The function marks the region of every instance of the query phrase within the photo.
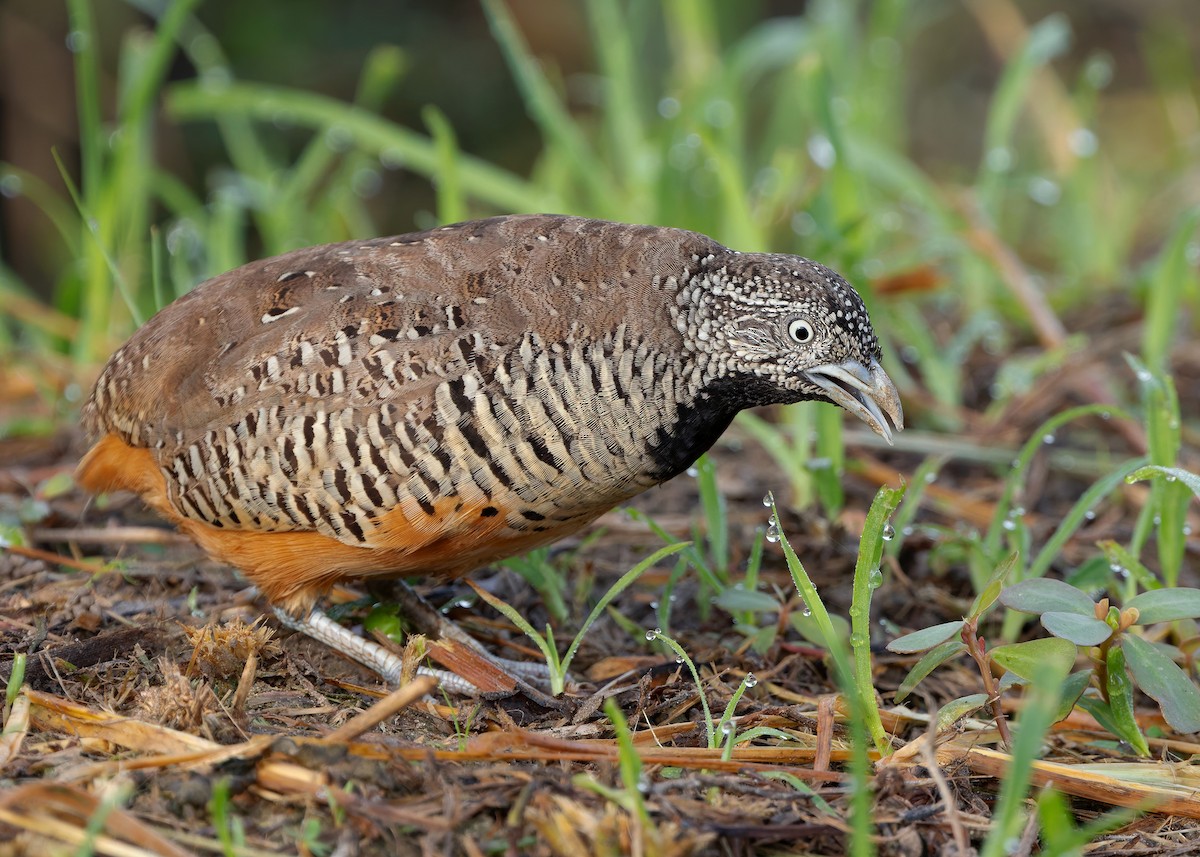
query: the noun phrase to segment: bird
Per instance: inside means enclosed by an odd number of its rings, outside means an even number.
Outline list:
[[[219,562],[241,569],[286,626],[316,638],[396,683],[400,664],[392,653],[328,618],[318,603],[336,583],[419,575],[450,580],[577,532],[615,506],[687,470],[746,408],[811,400],[837,404],[889,441],[904,426],[899,392],[880,364],[881,347],[860,294],[835,271],[801,256],[733,251],[696,231],[536,213],[494,217],[397,236],[314,246],[253,262],[199,284],[153,316],[107,360],[81,413],[93,443],[79,462],[76,482],[92,493],[132,491]]]

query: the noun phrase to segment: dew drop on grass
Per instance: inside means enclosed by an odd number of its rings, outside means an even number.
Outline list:
[[[1177,477],[1173,474],[1169,473],[1165,475],[1165,482],[1177,482]]]
[[[645,631],[645,639],[648,641],[654,641],[660,636],[661,632],[661,628],[656,628]]]
[[[896,532],[892,524],[890,523],[886,523],[882,530],[881,536],[884,541],[890,541],[894,539]]]
[[[1013,154],[1007,147],[999,146],[988,151],[985,156],[985,164],[987,169],[993,172],[1006,172],[1013,167]]]
[[[1084,514],[1084,518],[1089,521],[1094,521],[1097,515],[1095,511],[1088,509]]]
[[[22,190],[22,180],[20,176],[12,173],[7,173],[0,177],[0,195],[9,198],[19,196]]]
[[[875,568],[868,574],[868,586],[872,589],[878,588],[883,582],[883,575],[881,569]]]
[[[699,474],[698,468],[694,465],[688,467],[686,471],[686,475],[692,478],[696,478]]]
[[[1043,436],[1042,441],[1043,443],[1048,445],[1056,443],[1056,436],[1052,433],[1048,433]]]
[[[768,491],[762,498],[762,505],[768,508],[772,506],[773,502],[773,497],[772,493]]]
[[[1098,139],[1095,133],[1087,128],[1080,127],[1072,130],[1068,136],[1068,144],[1072,152],[1077,156],[1086,158],[1095,154],[1098,149]]]
[[[721,731],[723,735],[728,736],[733,734],[735,727],[734,723],[731,721],[727,721],[721,725]]]
[[[88,33],[80,30],[73,30],[66,35],[66,46],[69,51],[73,53],[78,53],[84,51],[88,45]]]
[[[681,665],[685,662],[683,656],[681,656],[677,655],[675,659],[675,663]]]
[[[644,795],[649,793],[652,785],[651,777],[645,772],[639,775],[637,782],[637,788],[640,793]]]
[[[935,471],[930,471],[924,475],[924,480],[927,484],[931,484],[936,481],[937,475]]]
[[[766,531],[765,536],[766,540],[771,543],[778,543],[780,540],[780,533],[778,528],[773,522]]]
[[[812,613],[811,609],[807,603],[803,603],[801,607],[799,612],[802,617],[807,618],[811,617]]]
[[[1010,517],[1006,517],[1002,523],[1002,528],[1006,531],[1011,532],[1016,530],[1017,525],[1014,519]]]
[[[744,677],[743,682],[746,688],[754,688],[758,683],[758,679],[752,672],[748,672]]]

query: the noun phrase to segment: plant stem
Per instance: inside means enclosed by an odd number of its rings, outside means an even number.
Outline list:
[[[961,632],[962,638],[969,653],[979,668],[998,731],[1006,748],[1012,748],[1012,739],[1003,710],[998,689],[990,667],[990,659],[984,649],[984,642],[977,632],[977,620],[967,619]]]

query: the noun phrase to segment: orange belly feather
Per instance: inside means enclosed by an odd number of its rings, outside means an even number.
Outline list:
[[[467,504],[446,498],[435,504],[435,513],[414,525],[398,506],[383,515],[370,545],[350,545],[316,531],[267,531],[221,527],[182,516],[169,500],[166,479],[151,449],[130,446],[111,432],[99,440],[83,458],[76,472],[77,483],[92,493],[130,490],[190,537],[212,558],[242,570],[273,605],[303,616],[331,586],[348,579],[368,577],[392,577],[429,574],[450,579],[492,562],[556,540],[588,524],[596,516],[588,516],[550,531],[515,534],[501,532],[505,509],[492,517],[480,517],[480,508],[491,503]]]

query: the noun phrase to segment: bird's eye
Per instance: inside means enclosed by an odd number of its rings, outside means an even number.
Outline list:
[[[802,318],[792,319],[788,326],[788,335],[795,343],[806,344],[812,341],[815,335],[814,330],[811,324],[808,320]]]

